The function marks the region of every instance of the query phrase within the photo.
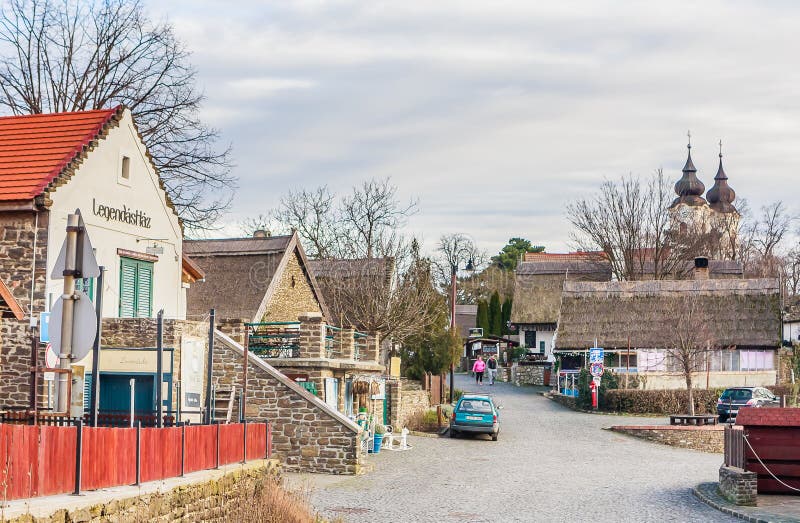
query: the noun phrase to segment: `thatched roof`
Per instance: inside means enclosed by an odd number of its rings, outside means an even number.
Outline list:
[[[719,347],[731,346],[773,348],[780,343],[780,297],[778,281],[774,279],[718,279],[714,280],[661,280],[594,283],[570,281],[565,282],[556,338],[556,350],[585,349],[596,343],[606,348],[627,347],[629,336],[632,348],[662,348],[676,328],[675,322],[676,312],[689,299],[696,300],[697,308],[705,317],[702,323],[712,344]]]
[[[270,299],[291,256],[297,255],[326,318],[328,313],[322,294],[308,266],[308,262],[296,234],[281,236],[202,240],[186,240],[183,244],[184,251],[205,271],[205,282],[192,284],[187,293],[187,316],[192,317],[204,316],[213,307],[216,311],[217,317],[221,319],[242,319],[248,321],[259,321],[266,311]]]
[[[372,310],[379,310],[381,306],[371,306],[362,302],[355,303],[359,300],[389,300],[393,278],[395,262],[390,256],[384,258],[336,259],[327,259],[309,260],[309,268],[314,275],[324,298],[330,309],[332,321],[338,325],[354,326],[360,329],[366,328],[360,320],[361,309]]]
[[[605,261],[584,259],[577,260],[569,258],[562,260],[549,259],[540,261],[522,262],[517,267],[511,317],[511,322],[515,324],[555,324],[558,319],[564,281],[607,281],[611,279],[610,265]]]

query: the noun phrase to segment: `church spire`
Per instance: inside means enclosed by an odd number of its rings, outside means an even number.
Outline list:
[[[687,147],[687,159],[682,171],[683,175],[680,180],[676,183],[674,189],[678,197],[673,202],[671,207],[674,207],[681,203],[693,206],[703,205],[706,201],[702,196],[705,190],[704,184],[697,178],[696,174],[697,170],[692,162],[691,153],[691,133],[687,133],[689,140]]]
[[[714,179],[715,181],[714,186],[707,192],[707,199],[712,209],[721,213],[726,213],[737,212],[736,208],[732,204],[735,198],[735,192],[728,184],[728,178],[724,170],[722,162],[722,140],[719,143],[720,150],[719,155],[719,165],[717,173]]]

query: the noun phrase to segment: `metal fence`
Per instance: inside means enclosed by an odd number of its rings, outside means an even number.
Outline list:
[[[366,353],[367,347],[367,340],[368,336],[366,333],[356,332],[354,334],[354,360],[359,361],[363,358]]]
[[[300,322],[260,322],[260,323],[246,323],[248,335],[248,347],[250,352],[263,358],[298,358],[300,354],[299,340],[300,334]]]

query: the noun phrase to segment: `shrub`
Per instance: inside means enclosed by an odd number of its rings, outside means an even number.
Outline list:
[[[434,410],[417,410],[410,415],[406,423],[406,429],[422,432],[437,432],[439,429],[439,425],[437,417],[437,412]]]
[[[581,408],[588,409],[592,408],[591,393],[589,384],[593,378],[585,367],[580,372],[578,380],[578,389],[579,395],[576,401],[577,406]],[[605,371],[601,379],[598,401],[600,409],[603,408],[604,398],[607,392],[618,388],[618,380],[616,375],[609,371]]]
[[[685,414],[687,410],[688,398],[688,390],[641,390],[619,389],[609,391],[602,397],[601,408],[607,411],[641,414],[657,414],[668,415]],[[724,389],[693,389],[693,396],[696,414],[702,414],[715,413],[717,400]]]

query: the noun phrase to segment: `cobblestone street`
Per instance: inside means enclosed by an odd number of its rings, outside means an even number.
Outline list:
[[[658,445],[615,434],[601,429],[621,421],[634,424],[643,419],[582,414],[570,411],[537,394],[533,388],[517,388],[507,384],[498,384],[493,387],[486,386],[503,406],[499,442],[493,442],[487,437],[459,439],[411,437],[413,449],[406,452],[383,452],[368,459],[375,469],[366,475],[356,477],[310,476],[311,502],[326,517],[339,517],[349,522],[369,521],[416,522],[439,521],[497,522],[524,521],[735,521],[696,500],[690,489],[699,482],[715,481],[722,456]],[[458,376],[456,385],[463,389],[475,390],[465,376]],[[295,475],[290,479],[295,483],[307,480]]]

